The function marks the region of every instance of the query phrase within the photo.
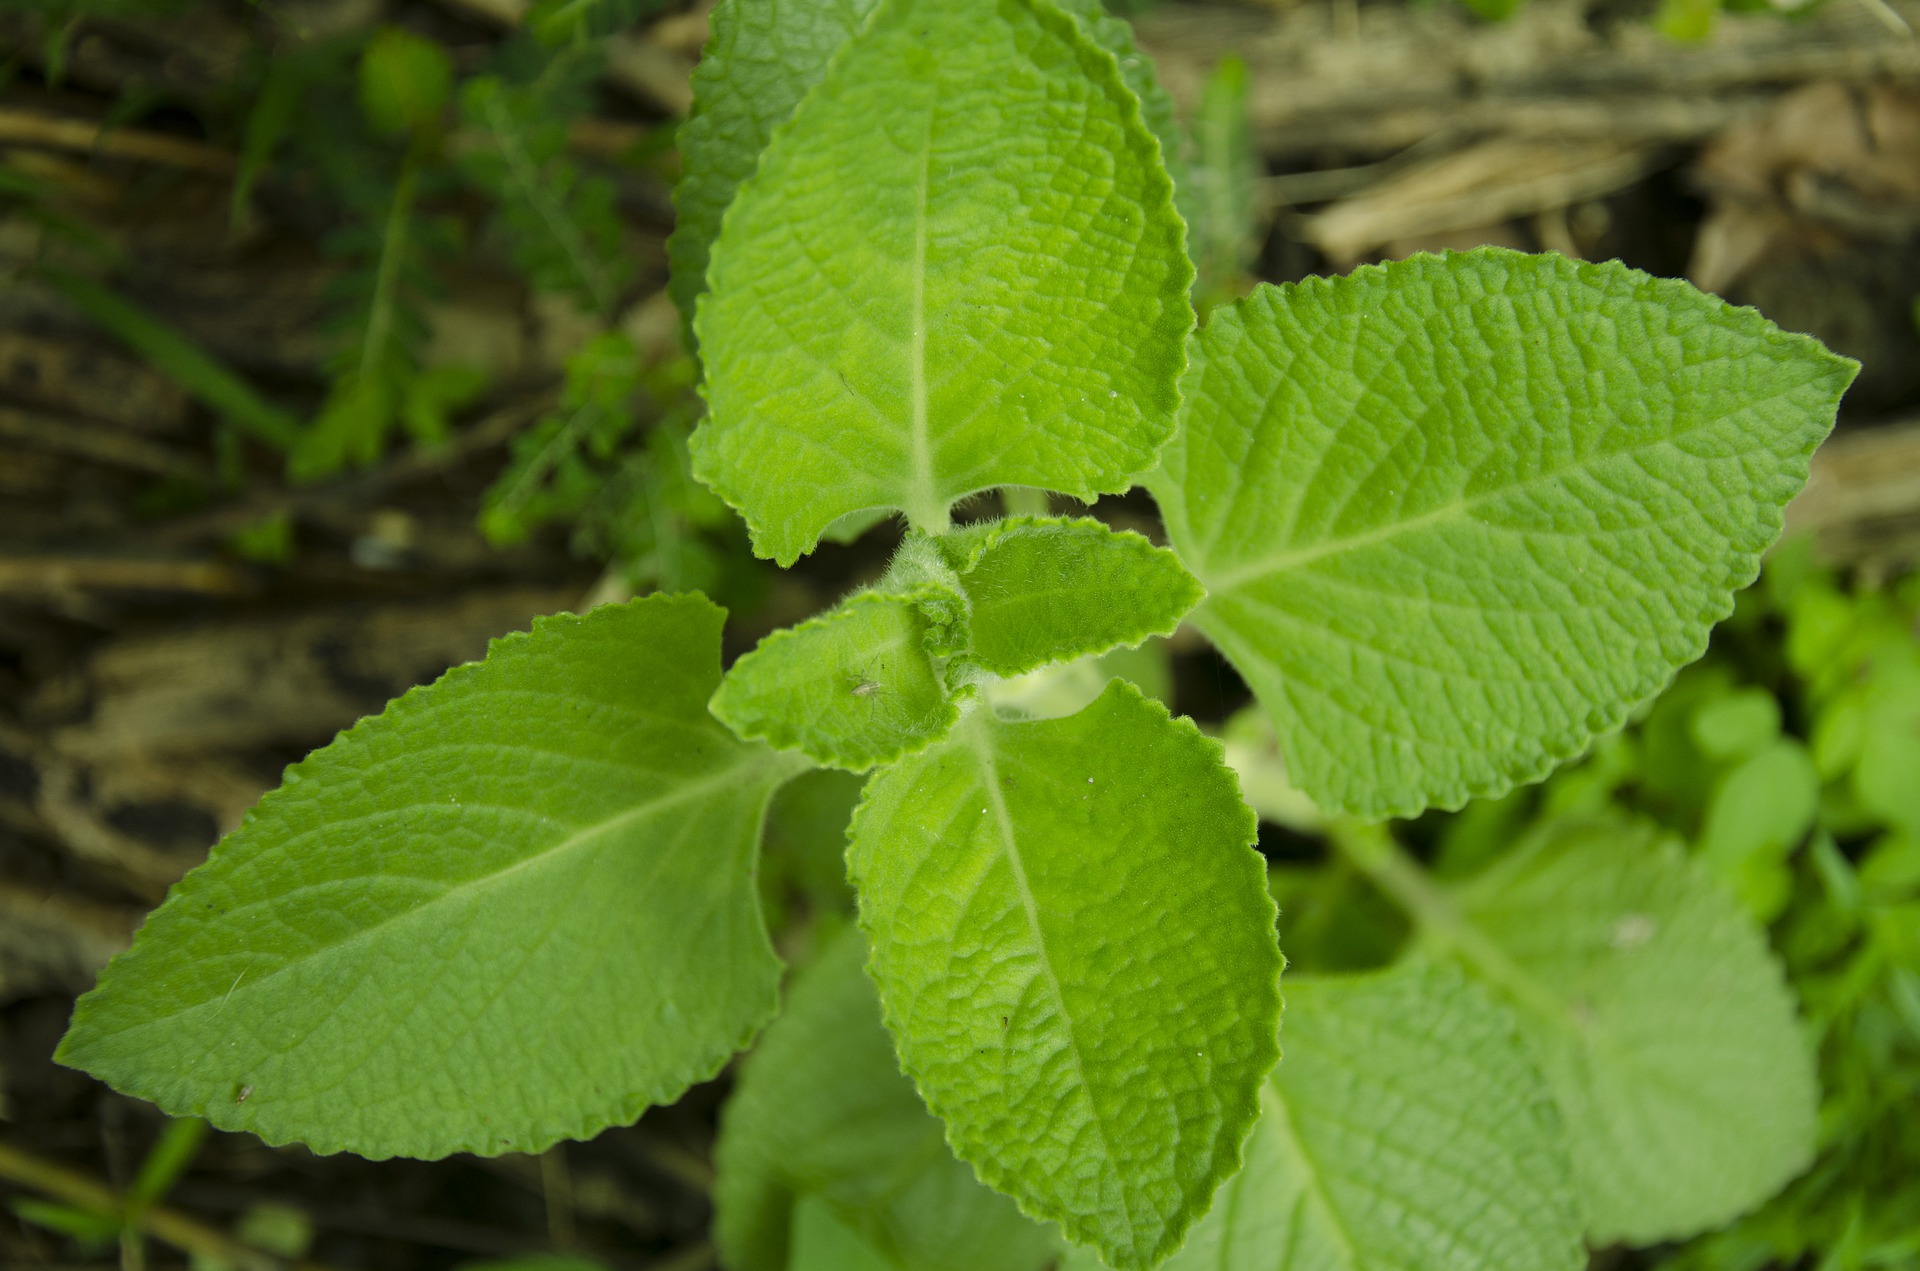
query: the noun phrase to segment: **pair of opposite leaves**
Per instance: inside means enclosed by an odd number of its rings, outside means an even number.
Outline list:
[[[1753,315],[1623,269],[1496,253],[1412,262],[1250,298],[1184,346],[1189,276],[1157,146],[1114,54],[1044,1],[887,0],[833,56],[726,216],[700,318],[713,414],[697,448],[701,474],[743,509],[761,547],[789,560],[839,515],[881,505],[938,529],[954,496],[1008,482],[1092,496],[1148,467],[1175,548],[1211,594],[1194,619],[1235,661],[1274,715],[1301,782],[1328,806],[1375,814],[1451,802],[1536,776],[1611,725],[1697,650],[1770,539],[1851,370]],[[531,1148],[631,1117],[713,1070],[772,1013],[777,971],[748,886],[761,808],[803,759],[737,741],[708,716],[718,618],[689,600],[548,625],[405,699],[303,765],[174,897],[83,1006],[62,1055],[128,1090],[233,1127],[376,1154]],[[1191,865],[1163,808],[1130,795],[1157,775],[1117,759],[1130,735],[1164,748],[1189,785],[1232,792],[1211,750],[1121,690],[1073,722],[1013,726],[979,710],[965,732],[877,780],[868,819],[911,841],[861,880],[895,906],[875,956],[924,1089],[999,1016],[1021,1099],[1000,1086],[971,1126],[929,1093],[982,1173],[1123,1263],[1165,1254],[1234,1163],[1273,1036],[1263,1007],[1225,1014],[1185,1062],[1183,1024],[1151,1009],[1161,1103],[1102,1099],[1073,1040],[1073,1009],[1123,1025],[1099,986],[1155,979],[1151,946],[1117,967],[1098,930],[1084,930],[1067,977],[1045,955],[1043,893],[1101,908],[1108,930],[1138,931],[1155,883]],[[1199,990],[1259,1000],[1271,927],[1196,971]],[[1157,843],[1139,871],[1070,868],[1074,846],[1142,821]],[[1052,874],[986,850],[1018,813],[1057,829]],[[1228,797],[1204,829],[1221,875],[1253,870],[1244,811]],[[940,825],[886,790],[922,778],[947,793]],[[967,965],[956,950],[1012,947],[1026,947],[1011,970]],[[916,868],[952,841],[980,875]],[[1089,766],[1083,819],[1055,778]],[[959,1062],[954,1090],[981,1073]]]

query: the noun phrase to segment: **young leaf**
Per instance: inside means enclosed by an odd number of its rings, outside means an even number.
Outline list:
[[[739,185],[751,176],[774,129],[789,118],[805,93],[824,76],[830,58],[857,30],[879,0],[722,0],[710,17],[710,38],[693,75],[694,109],[678,136],[683,173],[674,190],[675,228],[668,241],[671,295],[689,324],[694,317],[695,301],[706,289],[709,252]]]
[[[717,1152],[715,1241],[732,1271],[785,1271],[807,1199],[815,1198],[897,1263],[916,1271],[1040,1271],[1058,1254],[1057,1238],[1021,1215],[1010,1200],[982,1186],[946,1146],[942,1125],[929,1113],[900,1069],[872,986],[862,969],[867,947],[857,931],[846,931],[794,982],[785,1008],[751,1056],[724,1114]]]
[[[943,628],[927,612],[937,602],[923,593],[862,592],[801,626],[774,632],[732,666],[710,703],[713,714],[745,739],[764,739],[780,749],[796,749],[823,765],[861,771],[920,749],[948,733],[960,714],[933,659]]]
[[[1809,1164],[1814,1146],[1818,1089],[1789,991],[1753,921],[1678,846],[1648,826],[1602,821],[1550,824],[1459,895],[1461,917],[1491,942],[1492,958],[1467,952],[1468,962],[1509,993],[1565,1119],[1590,1237],[1597,1243],[1655,1243],[1715,1227],[1758,1204]]]
[[[970,602],[970,659],[984,669],[999,676],[1017,676],[1046,665],[1172,633],[1181,619],[1205,594],[1175,556],[1134,533],[1112,531],[1096,520],[1039,519],[1022,517],[992,522],[947,535],[939,540]]]
[[[1292,772],[1320,805],[1374,817],[1453,805],[1537,778],[1619,722],[1704,648],[1708,630],[1752,577],[1856,367],[1747,310],[1625,268],[1489,249],[1362,268],[1346,278],[1261,290],[1208,323],[1184,386],[1185,428],[1151,481],[1175,548],[1211,594],[1193,619],[1231,659],[1275,718]]]
[[[395,423],[401,422],[418,370],[418,354],[430,335],[417,301],[432,287],[428,263],[433,235],[416,213],[428,150],[418,138],[408,149],[379,220],[379,229],[356,225],[333,237],[330,247],[364,259],[362,267],[345,272],[333,289],[348,302],[342,345],[328,364],[336,377],[316,419],[302,435],[289,457],[289,475],[296,480],[321,479],[350,464],[369,466],[380,458]]]
[[[1246,1163],[1163,1271],[1400,1271],[1574,1271],[1587,1265],[1561,1126],[1509,1010],[1451,967],[1414,962],[1380,974],[1288,980],[1284,1059],[1262,1090],[1262,1114],[1246,1147]]]
[[[1718,781],[1707,808],[1698,842],[1700,861],[1764,924],[1779,916],[1792,896],[1792,877],[1786,860],[1812,827],[1819,809],[1820,778],[1805,747],[1795,739],[1781,737],[1747,758]]]
[[[633,407],[647,369],[637,349],[624,333],[611,330],[593,338],[568,359],[558,407],[515,438],[508,467],[485,493],[479,527],[496,546],[524,542],[538,526],[557,520],[580,517],[607,479],[595,465],[609,462],[640,422]]]
[[[373,1157],[537,1151],[563,1137],[592,1135],[711,1076],[774,1012],[779,970],[759,914],[752,875],[761,815],[772,789],[798,766],[761,747],[739,744],[705,712],[717,676],[722,611],[700,596],[656,596],[584,615],[551,617],[399,700],[303,761],[171,896],[80,1004],[57,1058],[176,1115],[202,1115],[219,1128]]]
[[[886,0],[772,141],[727,215],[697,317],[711,415],[692,439],[696,473],[743,513],[759,552],[790,564],[839,516],[871,507],[901,508],[919,529],[944,529],[952,500],[998,484],[1030,485],[1086,497],[1125,489],[1169,436],[1192,312],[1185,295],[1191,276],[1169,182],[1113,57],[1044,0],[985,6],[969,0]]]
[[[979,706],[947,742],[876,775],[854,822],[848,856],[887,1020],[906,1070],[946,1127],[953,1148],[985,1181],[1124,1271],[1151,1266],[1171,1253],[1239,1162],[1241,1142],[1257,1114],[1257,1089],[1277,1057],[1279,957],[1261,860],[1250,848],[1256,828],[1214,743],[1119,681],[1077,716],[1040,722],[1003,722]]]

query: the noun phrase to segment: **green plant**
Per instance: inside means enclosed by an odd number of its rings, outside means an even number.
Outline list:
[[[123,1267],[144,1268],[143,1215],[163,1198],[191,1164],[209,1128],[204,1121],[190,1118],[169,1121],[142,1163],[119,1207],[87,1206],[22,1198],[12,1200],[9,1206],[20,1219],[71,1238],[83,1248],[97,1252],[119,1243]]]
[[[358,69],[357,100],[363,120],[377,137],[400,151],[391,187],[377,181],[372,189],[356,191],[365,220],[351,223],[331,239],[330,248],[353,263],[334,287],[343,305],[329,395],[290,457],[290,473],[298,480],[330,475],[347,465],[368,466],[384,455],[395,424],[402,424],[422,444],[445,440],[448,410],[469,401],[484,384],[484,375],[449,366],[423,372],[417,355],[428,334],[418,306],[433,285],[426,259],[433,244],[445,248],[449,229],[423,221],[417,213],[423,185],[435,177],[434,161],[443,140],[443,117],[452,92],[452,61],[436,43],[398,30],[378,32],[363,51]]]
[[[675,240],[711,411],[689,442],[694,474],[741,512],[758,552],[790,565],[835,525],[875,510],[905,514],[907,538],[882,579],[721,670],[721,611],[699,595],[664,595],[540,621],[309,756],[172,896],[80,1005],[59,1056],[127,1091],[228,1128],[374,1156],[531,1150],[628,1120],[715,1072],[777,1013],[779,974],[755,879],[763,822],[802,816],[781,789],[814,768],[869,773],[845,841],[860,930],[827,939],[745,1073],[722,1143],[719,1243],[733,1267],[1057,1265],[1578,1267],[1586,1240],[1649,1243],[1693,1235],[1759,1205],[1811,1159],[1818,1092],[1787,987],[1751,915],[1657,829],[1598,816],[1556,821],[1471,880],[1438,880],[1370,820],[1501,795],[1582,754],[1695,658],[1755,571],[1855,368],[1753,313],[1624,268],[1494,251],[1417,259],[1253,294],[1195,330],[1189,263],[1147,65],[1111,18],[1052,0],[882,0],[874,7],[730,0],[716,11]],[[1349,867],[1412,915],[1418,956],[1384,973],[1290,981],[1289,1059],[1278,1066],[1281,956],[1255,822],[1219,744],[1123,679],[1057,719],[1002,710],[1012,680],[1170,632],[1189,620],[1239,668]],[[995,487],[1095,498],[1141,479],[1161,506],[1169,547],[1084,519],[1026,516],[954,525],[954,505]]]

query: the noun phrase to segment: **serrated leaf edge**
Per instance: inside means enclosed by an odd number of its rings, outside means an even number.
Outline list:
[[[688,189],[689,171],[684,169],[671,194],[677,222],[666,243],[669,265],[669,292],[691,337],[699,300],[708,292],[712,250],[724,228],[725,210],[713,236],[700,245],[699,271],[691,292],[679,281],[693,263],[695,241],[681,205],[683,189]],[[722,81],[718,42],[734,8],[751,0],[722,0],[709,17],[709,35],[692,73],[693,105],[680,131],[680,151],[697,150],[714,128],[713,114],[702,89]],[[821,76],[795,104],[787,119],[791,119],[829,72],[842,51],[858,37],[859,29],[834,52]],[[759,162],[767,147],[763,146],[746,178],[735,186],[728,208],[758,172]],[[861,31],[869,24],[881,6],[876,3],[860,22]],[[786,125],[783,119],[774,131]]]

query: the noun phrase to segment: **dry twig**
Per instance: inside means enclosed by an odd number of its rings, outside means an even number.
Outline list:
[[[239,168],[234,155],[191,139],[132,128],[108,128],[87,120],[58,117],[12,108],[0,107],[0,143],[45,147],[165,165],[221,176],[231,175]]]
[[[18,442],[39,450],[212,486],[216,476],[209,464],[162,444],[130,435],[119,429],[94,425],[78,420],[0,406],[0,440]]]
[[[247,572],[224,561],[166,559],[70,554],[0,555],[0,594],[43,594],[49,592],[97,590],[127,590],[194,593],[219,596],[243,594],[253,587]]]

